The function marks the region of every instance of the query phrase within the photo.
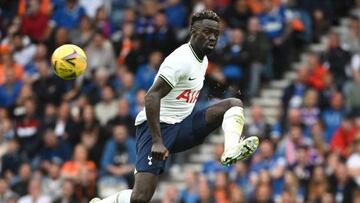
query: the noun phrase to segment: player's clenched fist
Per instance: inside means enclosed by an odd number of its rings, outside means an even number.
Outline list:
[[[159,160],[164,160],[168,157],[169,153],[165,146],[164,147],[163,143],[153,143],[151,151],[152,155],[153,158]]]

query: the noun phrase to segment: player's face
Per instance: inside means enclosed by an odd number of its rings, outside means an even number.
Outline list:
[[[220,34],[219,23],[213,20],[205,19],[198,24],[196,35],[196,42],[198,45],[198,47],[202,49],[206,53],[210,52],[211,51],[215,48],[218,38],[219,34]]]

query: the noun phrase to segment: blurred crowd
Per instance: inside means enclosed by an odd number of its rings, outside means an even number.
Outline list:
[[[326,41],[326,49],[321,52],[311,52],[306,55],[306,62],[297,67],[295,80],[283,90],[281,114],[276,125],[270,125],[265,119],[262,106],[252,105],[250,121],[244,130],[244,135],[258,135],[262,141],[258,152],[250,159],[230,167],[224,167],[218,161],[223,149],[222,143],[214,146],[214,160],[204,163],[202,172],[187,171],[184,188],[180,190],[171,184],[167,189],[161,202],[208,203],[245,202],[319,202],[324,203],[339,202],[360,202],[360,90],[360,0],[346,0],[339,1],[325,0],[1,0],[0,8],[0,203],[73,203],[86,202],[95,195],[103,197],[132,186],[135,157],[135,133],[134,120],[137,114],[144,106],[144,95],[151,85],[162,60],[177,47],[189,39],[188,21],[191,13],[205,9],[215,10],[221,17],[221,33],[215,50],[209,57],[210,62],[204,87],[196,108],[201,108],[218,99],[233,96],[242,98],[246,104],[251,105],[250,99],[259,95],[259,89],[270,81],[282,78],[291,65],[310,44]],[[64,81],[55,76],[50,65],[50,54],[59,46],[67,43],[77,44],[85,50],[88,58],[88,67],[85,73],[75,80]],[[330,27],[339,25],[341,17],[347,16],[350,21],[341,33],[331,31]]]

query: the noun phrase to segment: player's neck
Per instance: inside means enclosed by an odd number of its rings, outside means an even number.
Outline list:
[[[190,45],[198,58],[202,60],[206,54],[203,52],[201,50],[198,46],[195,45],[197,44],[190,41]]]

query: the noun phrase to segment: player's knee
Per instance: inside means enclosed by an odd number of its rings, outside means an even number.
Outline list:
[[[146,203],[150,202],[151,196],[145,193],[134,192],[134,190],[131,196],[131,201],[129,202],[134,203]]]
[[[228,104],[228,108],[234,107],[236,106],[243,107],[243,104],[241,100],[237,98],[229,98],[228,100],[227,98]]]

